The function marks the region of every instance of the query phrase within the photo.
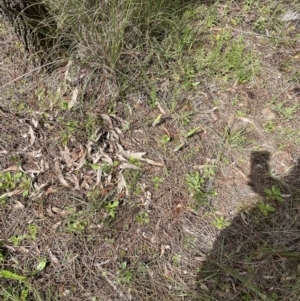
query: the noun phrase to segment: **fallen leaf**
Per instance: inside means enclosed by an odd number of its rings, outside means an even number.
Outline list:
[[[183,212],[184,208],[184,205],[181,203],[180,203],[174,208],[173,213],[175,217],[179,217],[179,215]]]
[[[16,171],[20,169],[18,167],[14,165],[15,166],[11,166],[5,169],[0,171],[2,173],[4,173],[8,171]]]
[[[125,156],[125,158],[129,159],[140,160],[142,161],[145,160],[145,159],[141,157],[143,156],[147,153],[145,152],[139,152],[135,153],[128,151],[124,150],[124,148],[119,144],[117,144],[118,148],[120,153]]]
[[[125,163],[120,164],[119,167],[121,169],[129,169],[140,170],[140,167],[137,166],[133,164],[124,162]]]
[[[35,134],[31,126],[29,126],[29,130],[30,140],[30,145],[32,146],[34,144],[35,140],[36,139]]]
[[[31,119],[33,125],[34,125],[35,128],[39,127],[38,126],[38,121],[33,118],[32,117],[32,121]]]
[[[63,178],[60,168],[59,164],[56,160],[55,164],[55,168],[57,175],[58,178],[61,184],[66,187],[69,187],[69,185],[65,179]]]
[[[52,187],[54,186],[50,186],[46,191],[45,194],[47,195],[51,193],[53,193],[57,191],[58,190]]]
[[[164,165],[164,163],[162,162],[157,162],[150,159],[148,159],[146,158],[145,160],[148,164],[156,166],[163,167]]]
[[[69,103],[68,104],[68,109],[70,110],[77,102],[78,93],[78,89],[77,87],[73,90],[71,99]]]
[[[164,115],[166,114],[165,110],[164,110],[159,102],[157,102],[157,106],[160,112]]]
[[[56,256],[52,253],[50,249],[47,250],[49,255],[50,261],[56,265],[59,265],[59,261]]]
[[[67,213],[66,211],[54,206],[53,205],[51,209],[52,211],[53,212],[64,217],[65,215],[66,217]]]
[[[125,193],[127,197],[129,194],[125,179],[122,173],[121,172],[118,176],[117,192],[120,193],[124,190],[122,189],[125,189]]]
[[[53,224],[51,228],[54,230],[58,228],[61,224],[63,222],[59,221],[57,223]]]
[[[162,126],[163,131],[167,134],[168,137],[171,137],[171,135],[167,128],[164,126]]]
[[[22,190],[16,190],[9,192],[5,193],[0,196],[0,200],[2,198],[10,197],[16,195],[18,195],[22,193]]]
[[[25,207],[20,201],[16,200],[15,201],[15,205],[13,205],[13,208],[17,210],[22,209],[26,208]]]
[[[108,116],[110,115],[105,114],[101,114],[101,116],[104,120],[108,122],[111,127],[113,127],[113,125],[110,117]]]
[[[72,160],[71,155],[69,150],[66,145],[65,148],[65,149],[63,152],[61,149],[60,153],[64,161],[67,165],[67,166],[69,169],[74,165],[74,161]]]

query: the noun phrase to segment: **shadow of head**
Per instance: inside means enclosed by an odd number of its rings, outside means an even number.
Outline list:
[[[300,164],[299,160],[285,177],[279,178],[271,172],[270,167],[271,154],[267,152],[252,152],[251,157],[251,170],[249,176],[249,184],[255,193],[259,194],[261,200],[255,207],[240,213],[236,216],[229,227],[222,231],[215,241],[213,248],[204,263],[199,267],[197,285],[199,300],[250,300],[299,300],[300,284],[300,217],[299,193],[300,183]]]

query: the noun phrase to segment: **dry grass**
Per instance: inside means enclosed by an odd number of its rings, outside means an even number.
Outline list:
[[[50,7],[56,21],[61,20],[61,33],[70,33],[73,24],[72,39],[78,41],[58,67],[51,71],[37,68],[6,24],[0,26],[0,40],[4,50],[0,55],[0,119],[0,273],[0,295],[3,300],[275,300],[299,300],[299,146],[298,69],[299,27],[297,21],[281,21],[286,11],[299,9],[299,5],[291,1],[219,1],[212,3],[186,3],[177,15],[174,10],[141,10],[128,1],[124,15],[121,9],[112,11],[113,27],[104,27],[99,14],[107,17],[111,7],[108,2],[92,16],[87,8],[76,20],[76,14],[81,7],[72,0],[64,3],[72,6],[65,17],[58,1]],[[74,27],[76,23],[85,24],[90,36]],[[145,18],[150,12],[157,16],[153,20]]]

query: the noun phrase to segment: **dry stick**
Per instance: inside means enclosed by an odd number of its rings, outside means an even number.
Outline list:
[[[43,68],[44,67],[49,66],[49,65],[64,61],[64,59],[60,59],[62,60],[59,60],[45,64],[34,69],[20,76],[19,76],[13,80],[8,83],[1,86],[0,88],[4,88],[17,81],[33,73],[34,72],[39,70]]]

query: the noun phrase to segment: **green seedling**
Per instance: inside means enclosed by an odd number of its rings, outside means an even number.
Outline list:
[[[77,233],[81,233],[85,228],[87,224],[87,222],[81,221],[73,221],[69,223],[67,227],[69,231]]]
[[[37,225],[33,224],[29,224],[31,225],[28,225],[28,232],[25,234],[17,236],[18,235],[10,237],[9,240],[11,242],[15,245],[13,246],[19,246],[21,242],[25,239],[27,239],[36,240],[37,238],[38,229]]]
[[[151,108],[155,108],[157,104],[157,94],[155,86],[152,86],[150,93],[150,100],[149,98],[148,102],[151,107]]]
[[[159,189],[160,185],[161,182],[162,184],[163,180],[161,177],[156,176],[152,179],[153,185],[154,183],[154,188],[157,189]]]
[[[47,259],[43,258],[39,262],[35,269],[28,277],[17,273],[12,272],[8,270],[2,269],[0,269],[0,278],[5,278],[5,279],[18,281],[21,285],[21,292],[17,294],[12,293],[10,290],[1,291],[2,294],[0,295],[9,298],[4,300],[11,300],[26,301],[29,294],[29,289],[30,285],[29,283],[29,279],[34,277],[37,274],[43,270],[44,270],[47,264]]]
[[[46,258],[41,258],[39,262],[34,273],[35,274],[40,272],[45,269],[46,266],[48,261],[47,260]]]
[[[27,237],[26,233],[25,235],[15,236],[10,237],[8,241],[12,243],[13,243],[14,246],[19,246],[22,241],[27,238]]]
[[[178,266],[180,263],[181,259],[181,255],[176,254],[172,256],[172,261],[175,266]]]
[[[222,230],[230,226],[231,224],[230,222],[226,221],[226,220],[223,216],[221,217],[215,217],[215,221],[213,222],[213,226],[215,226],[218,230]]]
[[[271,121],[266,122],[263,126],[265,131],[268,132],[274,132],[274,131],[276,127],[276,126],[275,122],[271,120]]]
[[[127,262],[125,261],[121,263],[120,268],[118,271],[118,282],[120,283],[129,284],[132,278],[132,274],[127,268]]]
[[[70,221],[68,221],[68,223],[66,227],[68,230],[69,231],[75,233],[82,233],[86,227],[87,226],[87,222],[83,220],[83,211],[80,211],[76,212],[76,209],[73,207],[69,208],[67,210],[71,216],[70,217]]]
[[[257,207],[261,212],[264,216],[268,216],[268,214],[274,212],[275,210],[276,209],[272,206],[266,203],[261,202],[257,204]]]
[[[38,226],[34,224],[30,224],[29,226],[28,224],[28,229],[29,233],[27,237],[33,240],[36,240],[37,239],[38,227]]]
[[[28,196],[31,186],[31,179],[25,174],[21,172],[13,173],[9,172],[5,172],[5,173],[0,174],[0,193],[3,192],[9,192],[16,189],[20,189],[21,190],[24,197]]]
[[[149,214],[146,212],[141,212],[136,216],[135,220],[137,220],[135,221],[141,224],[146,224],[150,222]]]
[[[111,218],[115,218],[117,208],[119,205],[119,201],[115,200],[116,201],[109,202],[104,204],[104,208],[106,209],[108,213]]]
[[[133,157],[130,156],[128,160],[129,163],[138,166],[136,167],[140,167],[141,166],[141,162],[137,159]]]
[[[272,189],[264,189],[264,193],[266,194],[266,199],[269,200],[276,200],[282,202],[283,202],[283,199],[281,195],[281,192],[280,188],[274,185],[270,188]]]
[[[161,140],[160,143],[161,146],[164,147],[165,147],[167,143],[171,140],[170,136],[166,135],[164,135]]]
[[[210,187],[211,185],[209,184],[211,181],[215,176],[215,171],[211,168],[207,168],[203,169],[201,174],[197,171],[198,172],[191,173],[186,175],[186,181],[190,191],[192,193],[195,200],[200,203],[205,203],[208,197],[211,197],[216,196],[216,192]],[[205,185],[208,184],[210,185]]]

